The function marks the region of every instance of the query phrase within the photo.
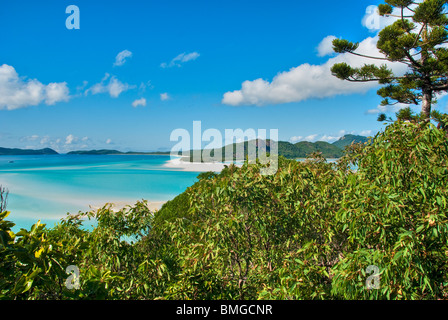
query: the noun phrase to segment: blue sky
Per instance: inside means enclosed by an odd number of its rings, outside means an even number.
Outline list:
[[[38,148],[51,147],[61,152],[73,150],[103,148],[142,151],[167,150],[176,142],[170,142],[170,133],[179,127],[192,131],[193,121],[201,121],[203,130],[214,127],[224,133],[224,129],[278,129],[279,139],[284,141],[321,140],[332,142],[344,133],[374,134],[384,126],[375,120],[379,111],[380,98],[376,94],[377,86],[354,87],[346,83],[340,84],[325,72],[332,61],[345,61],[346,57],[331,54],[327,48],[332,36],[361,42],[366,50],[371,50],[378,30],[368,30],[365,20],[367,6],[382,3],[378,1],[345,0],[343,5],[334,1],[257,1],[251,0],[209,1],[105,1],[101,0],[77,1],[1,1],[0,10],[0,147]],[[66,8],[74,4],[80,9],[80,30],[66,28]],[[445,107],[443,99],[439,106]]]

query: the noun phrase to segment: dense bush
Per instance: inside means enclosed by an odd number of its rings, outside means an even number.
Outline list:
[[[116,213],[108,206],[98,211],[68,217],[51,229],[37,224],[29,231],[11,232],[12,223],[5,220],[7,214],[3,213],[0,220],[0,297],[5,299],[446,299],[447,271],[447,208],[448,142],[444,131],[429,124],[418,124],[399,121],[390,125],[369,144],[348,146],[345,156],[335,165],[318,156],[303,163],[279,157],[277,174],[267,176],[260,174],[261,165],[229,166],[219,174],[208,173],[200,174],[198,182],[153,214],[142,201]],[[80,274],[80,288],[71,290],[66,287],[66,268],[70,265],[78,266]],[[368,289],[369,266],[377,266],[379,288]],[[82,228],[81,223],[86,218],[95,219],[96,226],[91,230]]]
[[[408,299],[439,298],[445,297],[447,278],[447,243],[448,227],[447,212],[448,144],[445,132],[430,125],[398,122],[388,127],[385,133],[377,136],[372,145],[367,146],[355,156],[359,169],[351,178],[344,192],[344,199],[335,217],[342,225],[348,236],[348,244],[341,260],[334,268],[333,292],[347,298],[404,298]],[[368,292],[362,289],[362,284],[357,279],[364,276],[361,271],[369,264],[376,265],[381,269],[381,289]]]

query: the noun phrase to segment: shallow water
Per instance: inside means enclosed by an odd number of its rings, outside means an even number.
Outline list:
[[[40,156],[0,156],[0,184],[9,189],[9,193],[7,209],[12,214],[7,219],[16,223],[13,232],[23,228],[29,229],[38,219],[50,227],[61,218],[66,216],[67,212],[74,213],[91,210],[89,206],[100,206],[109,202],[120,202],[133,203],[143,199],[150,201],[168,201],[184,191],[196,181],[197,172],[189,172],[163,167],[171,156],[153,155],[44,155]]]

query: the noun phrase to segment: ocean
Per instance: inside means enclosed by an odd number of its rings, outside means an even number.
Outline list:
[[[23,228],[28,229],[39,220],[51,227],[68,213],[74,213],[90,211],[92,206],[100,207],[106,203],[124,203],[133,204],[142,199],[152,202],[167,201],[172,199],[197,181],[198,172],[189,172],[174,168],[168,168],[163,165],[170,160],[170,156],[158,155],[40,155],[36,156],[0,156],[0,184],[9,190],[7,210],[11,212],[7,219],[15,223],[14,233]]]

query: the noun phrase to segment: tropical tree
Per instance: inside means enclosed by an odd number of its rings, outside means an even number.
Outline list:
[[[332,68],[332,74],[340,79],[355,82],[377,82],[383,86],[378,90],[378,94],[383,98],[382,105],[384,106],[396,104],[421,105],[421,117],[428,121],[431,117],[431,109],[436,100],[438,94],[448,91],[448,49],[446,45],[448,41],[448,18],[446,14],[446,0],[426,0],[422,1],[402,0],[387,0],[378,7],[379,15],[396,18],[395,22],[381,30],[378,35],[377,47],[384,56],[370,56],[362,54],[356,52],[360,44],[341,39],[334,39],[333,44],[334,52],[354,54],[368,59],[399,63],[406,65],[407,69],[404,75],[397,75],[385,64],[366,64],[358,69],[345,63],[335,64]]]

